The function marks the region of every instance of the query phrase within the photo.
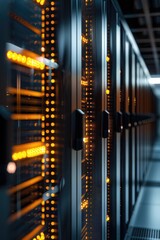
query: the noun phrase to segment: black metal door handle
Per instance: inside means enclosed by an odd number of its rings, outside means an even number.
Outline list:
[[[73,137],[73,149],[78,150],[82,150],[83,148],[84,126],[84,112],[80,109],[76,109],[73,114],[73,131],[72,129],[73,133],[72,135]]]
[[[102,136],[103,138],[107,138],[108,137],[109,125],[109,113],[106,109],[104,112],[103,110],[102,117]]]

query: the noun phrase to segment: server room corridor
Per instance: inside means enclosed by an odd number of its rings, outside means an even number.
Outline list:
[[[160,20],[160,1],[156,0],[6,0],[0,0],[0,151],[0,240],[149,240],[160,239],[160,102],[160,82],[153,83],[158,80],[160,75],[160,32],[159,28]]]
[[[159,172],[160,168],[160,137],[158,137],[154,143],[152,155],[150,160],[150,164],[142,187],[134,210],[132,215],[127,233],[125,239],[160,239],[160,196],[160,176]]]

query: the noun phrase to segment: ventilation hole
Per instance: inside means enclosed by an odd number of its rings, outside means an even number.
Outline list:
[[[149,240],[160,239],[160,230],[154,229],[143,228],[135,227],[130,227],[128,230],[126,238],[126,240]]]

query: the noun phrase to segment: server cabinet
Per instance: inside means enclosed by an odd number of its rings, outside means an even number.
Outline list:
[[[6,225],[9,229],[9,235],[6,239],[54,239],[57,235],[57,220],[55,200],[52,199],[53,209],[48,209],[48,202],[51,196],[55,194],[56,186],[51,186],[49,180],[49,175],[55,175],[54,171],[50,171],[48,162],[49,154],[47,139],[48,129],[45,128],[48,126],[47,118],[48,108],[43,106],[47,105],[45,97],[48,90],[48,85],[45,89],[45,75],[53,84],[54,80],[51,77],[53,68],[57,67],[56,63],[46,58],[43,53],[45,52],[43,38],[44,40],[44,33],[41,28],[44,28],[44,8],[46,8],[46,1],[18,1],[8,1],[7,12],[8,10],[8,31],[9,29],[8,39],[4,39],[5,48],[5,64],[8,68],[8,75],[6,79],[7,86],[6,90],[7,100],[7,105],[11,112],[12,123],[13,127],[11,131],[13,135],[12,160],[14,164],[14,174],[9,178],[8,185],[8,195],[10,200],[8,221]],[[47,221],[50,217],[55,220],[50,221],[50,226],[54,225],[54,227],[47,227]],[[48,234],[50,228],[53,235]],[[50,165],[51,169],[56,166]],[[55,183],[53,178],[51,183]],[[53,134],[54,129],[50,130]],[[51,111],[54,112],[54,106]],[[55,124],[51,122],[52,126]]]
[[[103,133],[102,120],[102,111],[106,110],[106,97],[105,92],[107,83],[106,78],[106,43],[106,11],[104,1],[94,1],[90,0],[88,1],[82,1],[82,79],[81,83],[82,87],[81,95],[82,109],[85,114],[85,129],[84,148],[82,154],[83,158],[82,163],[82,202],[81,206],[82,212],[82,224],[81,239],[106,239],[106,208],[105,204],[106,196],[106,143],[106,139],[102,138]]]
[[[137,195],[140,189],[140,177],[139,173],[140,169],[139,163],[140,165],[140,153],[139,155],[140,151],[140,125],[138,122],[136,133],[136,157],[137,161],[136,172],[136,195]],[[140,73],[140,65],[138,61],[137,63],[137,72],[136,89],[136,95],[137,103],[139,102],[139,89]],[[137,115],[139,114],[139,110],[140,106],[139,104],[136,105],[136,109]]]
[[[129,149],[130,149],[129,156],[129,186],[130,184],[129,193],[129,214],[131,218],[131,215],[135,201],[135,185],[134,187],[135,181],[135,129],[137,125],[136,119],[135,106],[135,55],[133,49],[130,44],[129,51],[129,109],[131,116],[131,123],[132,127],[130,128],[129,135],[129,139],[130,144]]]
[[[120,52],[120,44],[121,36],[119,16],[114,6],[110,0],[107,6],[107,14],[108,24],[107,28],[108,34],[108,42],[107,47],[108,51],[107,55],[109,56],[108,67],[108,109],[111,115],[111,119],[110,134],[108,140],[109,145],[108,148],[108,170],[107,174],[110,179],[110,183],[108,187],[108,212],[110,220],[108,220],[108,239],[112,238],[115,239],[120,239],[120,170],[121,166],[120,165],[121,161],[120,156],[120,146],[122,126],[122,115],[120,105],[121,98],[120,97],[121,88],[120,67],[120,59],[121,61]]]
[[[9,188],[8,192],[10,199],[10,212],[8,222],[9,223],[10,235],[8,239],[32,239],[45,238],[44,216],[45,188],[45,175],[46,147],[43,138],[42,122],[44,117],[43,106],[44,89],[42,87],[42,82],[43,70],[50,65],[50,61],[41,57],[41,52],[42,48],[41,35],[41,7],[44,3],[44,1],[28,1],[15,1],[9,1],[8,12],[9,10],[9,35],[8,42],[6,42],[6,55],[8,62],[9,75],[7,79],[7,92],[8,104],[12,113],[11,116],[13,123],[13,136],[12,159],[16,164],[16,172],[9,178]],[[51,68],[54,66],[51,63]]]
[[[0,193],[4,202],[1,206],[2,217],[0,218],[2,239],[6,240],[31,239],[103,239],[123,239],[139,189],[146,171],[149,151],[148,146],[153,125],[144,118],[152,108],[150,102],[144,108],[144,99],[152,94],[147,91],[147,76],[144,65],[140,63],[128,32],[126,31],[115,1],[82,0],[33,0],[25,1],[13,0],[3,3],[4,11],[0,13],[5,22],[6,32],[1,24],[0,28],[4,33],[0,40],[0,47],[2,62],[0,67],[1,77],[0,87],[1,91],[0,124],[2,128],[1,135],[7,136],[0,139],[0,147],[3,157],[1,172]],[[13,134],[12,157],[10,153],[12,134],[7,135],[9,131]],[[10,119],[12,123],[12,130],[10,130]],[[135,122],[140,124],[135,127]]]
[[[50,172],[48,186],[53,186],[53,190],[58,186],[58,192],[53,191],[53,194],[46,205],[46,211],[48,211],[50,215],[47,221],[48,235],[48,239],[80,239],[81,225],[81,154],[81,150],[83,147],[83,119],[84,115],[81,109],[80,93],[81,89],[81,5],[80,1],[65,1],[48,1],[44,12],[45,24],[45,31],[44,46],[46,50],[44,53],[47,58],[52,58],[58,62],[59,66],[57,70],[54,70],[50,80],[46,75],[45,86],[47,94],[45,100],[47,104],[46,109],[46,113],[49,117],[46,121],[46,142],[48,142],[49,152],[49,158],[48,169]],[[55,210],[56,215],[52,213]]]
[[[121,138],[121,237],[123,240],[126,231],[129,220],[129,130],[131,126],[131,115],[129,111],[129,42],[123,26],[121,24],[121,90],[122,88],[121,97],[121,108],[123,116],[123,127],[124,127]]]

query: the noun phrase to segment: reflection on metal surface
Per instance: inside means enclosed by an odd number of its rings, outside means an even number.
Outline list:
[[[52,187],[50,187],[50,189],[48,191],[43,194],[43,200],[45,201],[49,200],[49,199],[54,197],[57,192],[58,194],[59,188],[57,184],[56,186]]]
[[[43,226],[40,225],[38,226],[34,229],[28,234],[24,237],[23,236],[22,240],[28,240],[33,238],[33,240],[45,240],[45,236],[43,232],[42,231],[39,235],[38,233],[43,229]],[[37,233],[38,235],[35,237],[34,237]]]
[[[31,204],[25,207],[19,211],[18,211],[10,216],[9,221],[10,222],[12,222],[18,219],[29,212],[35,208],[39,205],[41,204],[42,200],[43,199],[38,199]]]
[[[38,92],[30,90],[24,89],[18,89],[20,90],[16,89],[18,88],[8,87],[7,91],[9,92],[7,93],[14,94],[18,94],[27,96],[38,97],[42,97],[45,95],[41,92]]]
[[[37,28],[31,24],[21,17],[16,15],[16,14],[12,12],[10,15],[10,17],[16,21],[32,31],[33,32],[39,35],[41,34],[41,31]]]
[[[24,189],[25,188],[26,188],[43,180],[42,176],[38,176],[36,177],[31,179],[20,184],[13,187],[8,190],[8,193],[11,194],[15,193]]]

